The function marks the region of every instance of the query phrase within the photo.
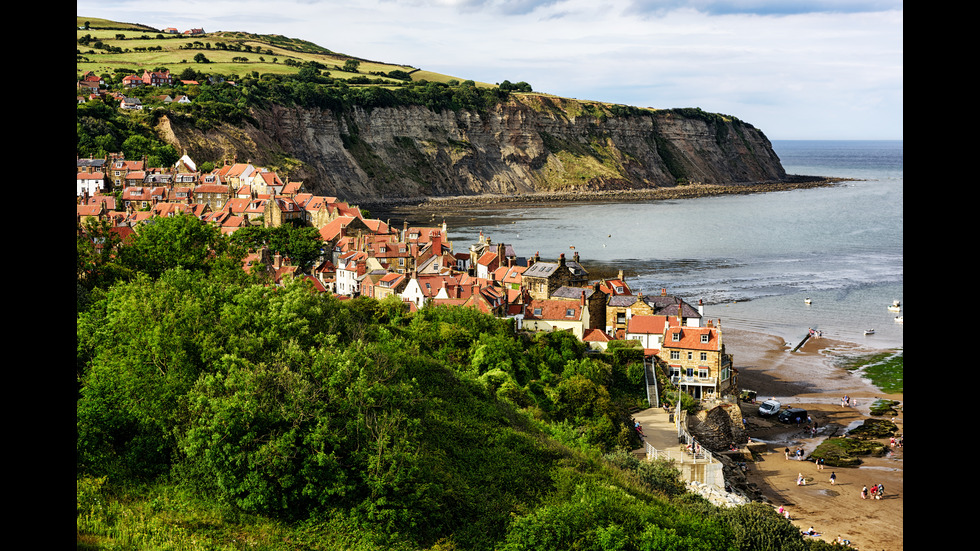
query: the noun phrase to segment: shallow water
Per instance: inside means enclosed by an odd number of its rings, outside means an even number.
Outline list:
[[[656,201],[576,203],[561,205],[501,205],[449,210],[410,221],[411,225],[436,225],[445,220],[455,250],[464,251],[484,235],[494,242],[512,244],[520,257],[529,257],[539,252],[543,260],[555,261],[561,253],[570,259],[576,252],[587,267],[609,274],[623,269],[633,290],[656,294],[663,288],[693,304],[703,300],[707,318],[720,318],[728,326],[777,335],[796,343],[812,328],[823,331],[824,336],[879,348],[903,347],[903,327],[887,309],[894,299],[903,301],[903,142],[819,142],[777,141],[772,143],[788,173],[861,179],[836,186],[757,194]],[[874,336],[864,336],[864,329],[875,329]]]

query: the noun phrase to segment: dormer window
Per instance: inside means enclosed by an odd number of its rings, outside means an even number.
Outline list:
[[[680,340],[681,334],[678,330],[678,332],[674,332],[672,335],[672,341],[675,342],[679,342]]]
[[[709,341],[709,334],[706,333],[701,335],[701,343],[704,344],[708,343]]]
[[[566,317],[574,317],[575,313],[574,309],[566,309]]]
[[[542,314],[542,309],[540,308],[534,308],[533,311],[534,315],[537,316],[541,316]]]

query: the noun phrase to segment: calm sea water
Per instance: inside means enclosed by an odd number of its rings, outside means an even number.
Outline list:
[[[583,263],[624,270],[632,289],[659,294],[661,287],[693,304],[704,300],[706,317],[721,319],[724,326],[760,331],[783,337],[790,342],[798,342],[810,327],[821,330],[826,337],[884,347],[903,347],[903,327],[887,309],[893,300],[903,300],[903,141],[773,141],[773,146],[788,173],[856,179],[834,187],[759,194],[664,201],[572,204],[558,207],[523,206],[459,211],[445,215],[455,249],[464,251],[482,233],[494,241],[513,244],[519,256],[533,256],[536,251],[547,261],[578,252]],[[874,336],[864,336],[863,330],[875,328]]]

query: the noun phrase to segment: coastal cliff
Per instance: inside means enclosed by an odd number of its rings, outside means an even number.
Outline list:
[[[535,94],[516,94],[487,110],[434,110],[421,106],[354,108],[343,111],[280,106],[252,109],[250,121],[239,126],[221,125],[206,131],[161,116],[157,131],[170,143],[196,160],[249,162],[274,169],[291,180],[303,180],[311,192],[357,202],[395,201],[454,196],[495,195],[652,189],[688,184],[742,184],[783,181],[787,176],[769,141],[760,130],[735,118],[690,109],[678,110],[635,109]]]

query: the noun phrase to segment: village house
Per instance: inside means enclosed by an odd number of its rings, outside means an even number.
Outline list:
[[[528,268],[522,273],[522,287],[528,290],[532,298],[544,300],[549,298],[554,291],[563,286],[582,286],[588,284],[588,274],[578,261],[578,254],[576,253],[573,261],[567,263],[563,252],[559,257],[558,262],[542,262],[538,253],[528,262]]]
[[[639,341],[643,349],[647,351],[647,355],[655,355],[660,351],[663,341],[665,333],[669,326],[669,321],[670,317],[662,315],[636,315],[629,319],[628,326],[625,332],[625,340],[635,340]]]
[[[675,315],[680,311],[684,325],[700,326],[703,310],[703,303],[696,309],[678,297],[667,295],[666,289],[661,289],[661,294],[657,296],[646,296],[641,292],[636,295],[610,295],[607,302],[605,320],[607,333],[623,339],[623,334],[627,329],[630,318],[635,315]]]
[[[257,195],[272,195],[270,196],[282,195],[285,197],[292,197],[296,194],[282,194],[285,184],[276,173],[264,168],[256,171],[251,165],[236,165],[225,174],[232,183],[250,184]]]
[[[76,222],[82,224],[86,223],[91,219],[101,220],[108,215],[108,210],[104,201],[94,204],[80,204],[76,205],[77,211]]]
[[[143,176],[146,165],[145,159],[135,160],[129,160],[118,158],[110,161],[108,172],[108,178],[114,188],[121,189],[127,184],[126,178],[130,173],[138,172]]]
[[[293,199],[280,196],[272,196],[265,204],[265,211],[263,215],[263,222],[266,227],[278,227],[287,223],[299,223],[303,221],[305,212]]]
[[[604,329],[605,325],[606,295],[598,289],[599,285],[596,283],[591,287],[583,287],[563,286],[556,290],[551,295],[549,299],[579,302],[584,302],[589,314],[588,318],[588,322],[584,329]]]
[[[193,195],[196,202],[208,205],[214,211],[221,210],[234,194],[232,187],[226,184],[216,183],[201,183],[194,188]]]
[[[140,87],[144,85],[143,79],[141,77],[134,75],[128,75],[122,78],[122,84],[124,88],[135,88]]]
[[[143,108],[142,103],[140,99],[136,97],[124,97],[120,102],[120,108],[126,110],[142,110]]]
[[[582,295],[578,301],[561,299],[539,299],[533,298],[524,307],[522,325],[523,329],[530,331],[555,331],[564,330],[569,331],[580,340],[584,337],[585,333],[590,327],[590,320],[586,297]]]
[[[675,318],[674,324],[666,328],[659,356],[668,366],[668,371],[672,382],[694,397],[700,399],[710,398],[724,393],[733,388],[733,357],[725,352],[720,323],[716,325],[709,320],[704,327],[684,326],[680,320]]]
[[[76,178],[77,197],[86,196],[92,196],[107,191],[106,180],[104,173],[100,172],[86,172],[78,172]]]
[[[169,70],[157,71],[147,71],[145,70],[141,79],[145,85],[152,86],[168,86],[172,84],[172,79]]]

